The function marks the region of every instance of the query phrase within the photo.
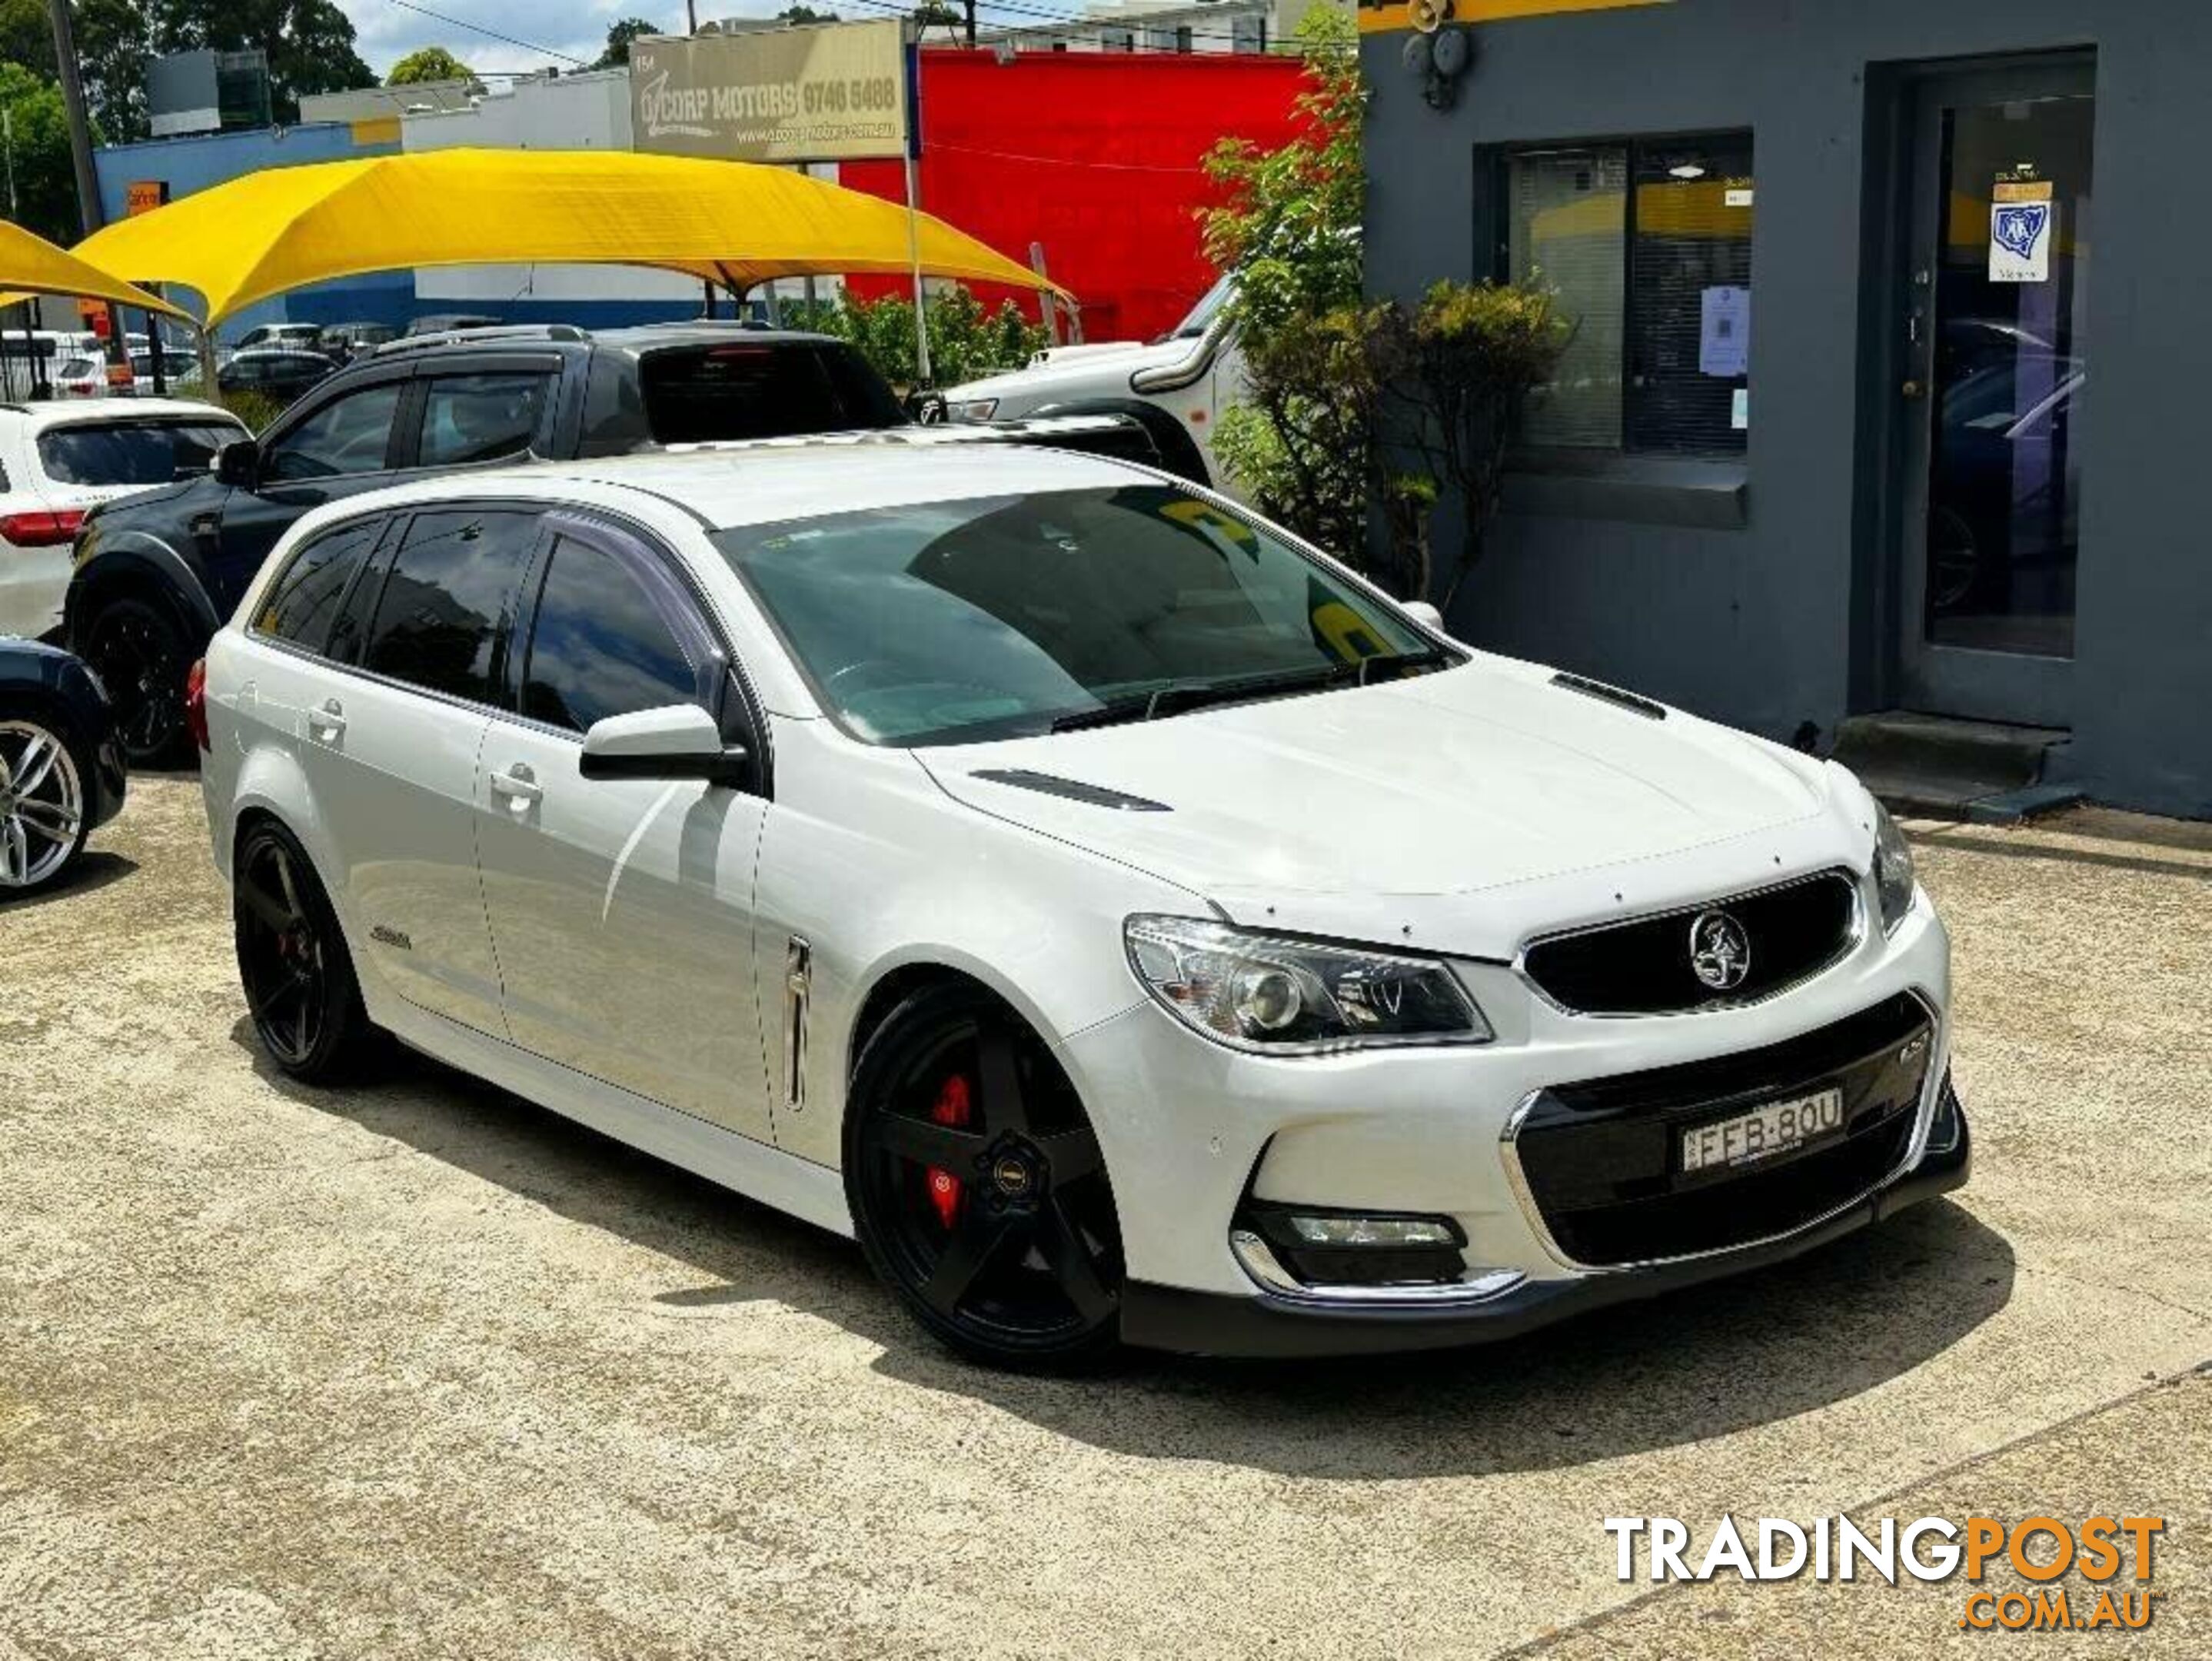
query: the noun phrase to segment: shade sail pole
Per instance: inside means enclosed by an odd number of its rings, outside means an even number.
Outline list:
[[[912,271],[916,347],[917,390],[927,387],[933,380],[927,332],[926,303],[920,244],[917,163],[921,146],[918,35],[907,40],[903,57],[907,130],[903,167],[909,261]]]

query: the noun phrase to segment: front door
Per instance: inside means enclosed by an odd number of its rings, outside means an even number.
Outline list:
[[[1918,82],[1914,105],[1905,421],[1900,703],[1929,712],[2036,726],[2070,726],[2080,508],[2083,486],[2080,443],[2091,383],[2087,328],[2094,121],[2094,61],[2069,58],[2032,61],[2013,68],[1933,75]]]
[[[764,803],[759,796],[698,781],[583,778],[578,765],[584,733],[598,720],[678,703],[719,703],[724,660],[713,632],[685,589],[653,551],[600,525],[558,519],[532,576],[517,666],[518,713],[492,721],[479,782],[478,853],[513,1041],[557,1063],[759,1141],[772,1141],[766,1069],[754,982],[753,881]]]

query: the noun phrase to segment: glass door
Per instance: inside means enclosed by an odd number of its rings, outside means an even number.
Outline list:
[[[1916,108],[1908,359],[1901,662],[1905,705],[1941,713],[2031,725],[2069,726],[2082,478],[2078,442],[2091,383],[2087,313],[2093,220],[2094,62],[2071,59],[1931,76],[1919,83]]]

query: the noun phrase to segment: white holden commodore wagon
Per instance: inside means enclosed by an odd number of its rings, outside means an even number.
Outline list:
[[[849,1234],[921,1326],[966,1354],[1006,1365],[1070,1363],[1115,1342],[1244,1355],[1383,1350],[1482,1339],[1794,1255],[1966,1180],[1969,1132],[1948,1077],[1948,944],[1894,826],[1848,772],[1579,677],[1474,652],[1288,535],[1162,473],[1067,453],[826,444],[632,458],[428,480],[334,504],[294,527],[212,646],[194,700],[215,858],[234,888],[238,964],[259,1040],[291,1075],[337,1083],[378,1031],[823,1227]]]

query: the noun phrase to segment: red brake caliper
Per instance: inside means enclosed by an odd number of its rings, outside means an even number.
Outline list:
[[[965,1075],[956,1074],[946,1078],[929,1113],[933,1122],[950,1127],[966,1127],[972,1117],[970,1086]],[[953,1227],[959,1209],[963,1187],[961,1179],[941,1167],[932,1166],[927,1171],[929,1196],[947,1231]]]

